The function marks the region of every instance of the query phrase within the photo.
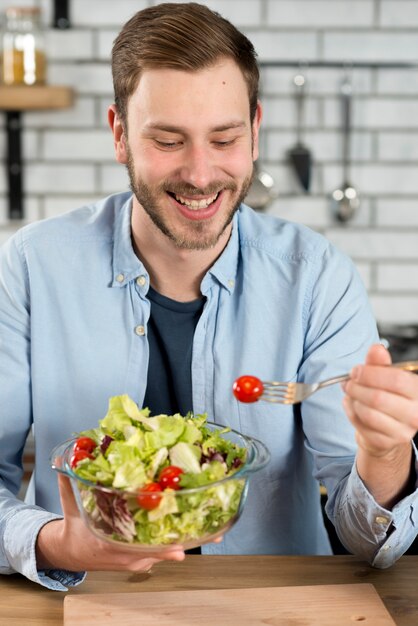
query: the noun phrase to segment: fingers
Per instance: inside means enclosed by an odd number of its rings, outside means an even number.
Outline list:
[[[344,401],[344,408],[356,431],[357,442],[364,449],[376,455],[380,455],[408,442],[413,438],[418,429],[418,378],[415,374],[393,367],[388,367],[391,363],[390,355],[384,347],[376,344],[369,349],[366,359],[365,364],[354,367],[350,374],[350,378],[343,387],[346,394]]]
[[[66,477],[62,474],[58,472],[58,483],[63,514],[64,518],[73,517],[79,517],[78,507],[77,506],[71,484],[70,479]]]
[[[405,443],[413,438],[418,426],[416,416],[409,405],[409,401],[404,401],[405,405],[402,412],[400,408],[394,408],[392,415],[388,413],[388,407],[383,404],[381,410],[375,408],[371,402],[361,401],[346,397],[344,400],[344,408],[350,420],[358,432],[362,432],[363,436],[369,438],[374,438],[374,445],[377,447],[391,447],[395,443]],[[388,403],[397,402],[391,394],[387,394],[389,398]]]
[[[395,367],[387,367],[390,363],[390,355],[383,346],[375,345],[368,352],[365,365],[358,365],[351,370],[350,375],[350,381],[344,386],[344,390],[351,396],[355,396],[360,387],[367,387],[371,389],[387,391],[401,397],[409,398],[412,400],[418,400],[418,377],[411,372],[404,371]]]
[[[366,364],[371,365],[388,365],[392,362],[390,354],[386,348],[381,344],[373,344],[369,349],[366,358]]]

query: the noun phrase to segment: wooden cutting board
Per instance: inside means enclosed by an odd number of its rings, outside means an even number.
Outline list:
[[[64,599],[64,626],[121,626],[207,626],[212,623],[221,626],[315,626],[395,626],[393,621],[372,584],[339,584],[332,585],[181,591],[158,592],[70,595]]]

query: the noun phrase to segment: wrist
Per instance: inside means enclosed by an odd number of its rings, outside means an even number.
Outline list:
[[[60,538],[63,520],[52,520],[41,527],[38,533],[35,546],[36,560],[38,570],[45,569],[55,569],[61,567],[59,562],[62,551],[60,548]]]

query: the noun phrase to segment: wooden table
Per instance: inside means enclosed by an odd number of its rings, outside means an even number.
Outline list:
[[[91,572],[84,583],[68,592],[72,594],[154,591],[211,589],[330,584],[370,583],[374,585],[394,620],[400,626],[418,626],[418,556],[403,556],[392,568],[381,570],[372,568],[356,557],[348,556],[315,557],[283,556],[208,556],[188,555],[183,563],[162,562],[154,566],[152,574],[136,574],[124,572]],[[63,626],[63,601],[66,594],[48,590],[27,580],[19,575],[0,576],[0,626]]]

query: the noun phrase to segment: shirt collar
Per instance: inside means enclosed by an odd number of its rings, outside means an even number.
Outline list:
[[[133,249],[131,231],[132,194],[121,205],[115,207],[114,239],[113,246],[113,266],[112,287],[122,287],[140,275],[148,275],[144,265],[138,258]],[[201,290],[204,296],[209,290],[213,277],[232,294],[234,289],[238,264],[239,248],[239,222],[238,218],[239,210],[233,217],[231,236],[223,252],[206,274],[201,285]]]
[[[235,287],[238,264],[239,252],[239,211],[237,211],[234,216],[232,223],[232,229],[230,238],[223,252],[205,276],[202,282],[201,287],[202,294],[206,295],[210,288],[211,277],[215,278],[223,287],[227,289],[229,293],[233,292]]]
[[[131,226],[132,202],[132,194],[128,197],[121,206],[115,206],[115,213],[113,251],[113,273],[111,287],[122,287],[142,273],[148,275],[144,266],[135,253],[132,245]]]

